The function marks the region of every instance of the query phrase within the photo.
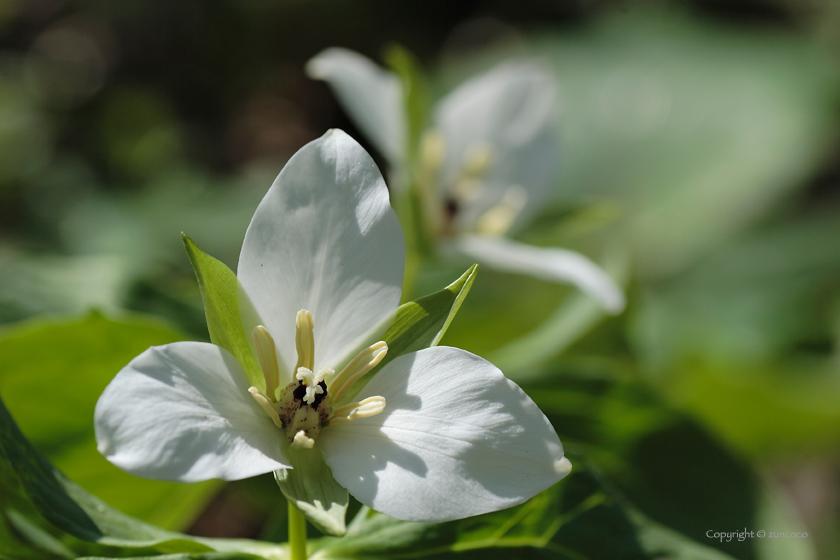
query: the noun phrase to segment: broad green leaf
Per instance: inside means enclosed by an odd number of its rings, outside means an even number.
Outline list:
[[[285,496],[299,509],[316,528],[329,535],[342,536],[347,532],[345,518],[350,496],[346,489],[340,486],[333,477],[330,469],[317,449],[294,450],[290,448],[288,452],[293,469],[282,469],[274,472],[275,480]]]
[[[140,316],[124,315],[116,320],[93,313],[85,317],[60,320],[33,320],[0,330],[0,391],[25,434],[41,452],[81,485],[121,510],[155,524],[174,529],[186,527],[204,506],[219,483],[213,482],[190,485],[140,479],[124,472],[104,459],[96,449],[93,421],[94,407],[101,393],[114,376],[133,358],[149,347],[184,339],[183,335],[163,322]]]
[[[570,560],[595,559],[623,560],[664,557],[676,560],[724,560],[732,558],[652,523],[617,496],[599,476],[576,462],[576,470],[563,482],[543,492],[521,506],[481,516],[443,524],[415,523],[403,522],[363,509],[350,526],[347,536],[342,539],[324,539],[316,544],[315,559],[386,558],[394,559],[430,556],[441,558],[527,558],[531,557]]]
[[[239,299],[239,285],[235,274],[223,263],[205,253],[186,235],[182,234],[184,244],[195,272],[205,310],[210,338],[213,343],[227,350],[235,356],[246,372],[253,386],[264,389],[265,381],[251,349],[250,343],[241,323]]]
[[[199,538],[164,530],[131,517],[111,507],[99,499],[89,494],[54,467],[33,447],[20,431],[8,411],[4,402],[0,399],[0,460],[13,470],[19,482],[30,501],[40,515],[58,529],[82,540],[106,545],[135,548],[153,548],[162,552],[184,552],[225,551],[248,552],[271,558],[286,559],[286,552],[282,547],[254,541]]]
[[[371,377],[392,360],[401,355],[437,345],[443,337],[470,290],[477,274],[478,265],[474,264],[457,280],[442,290],[435,293],[404,304],[399,307],[394,320],[382,338],[388,345],[388,352],[380,364],[348,390],[341,402],[350,401]]]
[[[673,410],[649,388],[637,381],[628,380],[626,366],[614,364],[612,373],[607,366],[566,359],[552,374],[522,385],[557,429],[561,439],[568,449],[586,449],[588,455],[606,471],[638,510],[651,520],[705,545],[744,560],[774,558],[763,553],[761,539],[721,541],[707,538],[706,533],[712,527],[727,527],[754,530],[772,527],[776,530],[799,531],[795,518],[780,508],[767,508],[772,492],[750,467],[691,419]],[[807,555],[813,542],[801,540],[791,546]]]
[[[10,525],[29,543],[38,550],[51,556],[66,558],[75,558],[76,554],[61,542],[46,531],[15,510],[10,508],[5,511],[5,515]]]
[[[738,450],[758,458],[819,452],[836,448],[840,440],[840,386],[837,375],[836,356],[829,341],[837,336],[836,307],[826,303],[837,299],[837,278],[840,271],[840,245],[832,240],[840,238],[840,223],[834,215],[823,211],[783,218],[748,231],[715,250],[698,267],[647,290],[630,323],[630,337],[646,367],[643,372],[668,402],[690,412]]]
[[[43,560],[46,558],[66,558],[67,556],[60,554],[56,555],[44,550],[44,548],[32,542],[26,535],[22,535],[19,527],[14,527],[7,513],[5,514],[0,514],[0,559],[14,558],[16,560]],[[42,530],[38,526],[37,530]]]

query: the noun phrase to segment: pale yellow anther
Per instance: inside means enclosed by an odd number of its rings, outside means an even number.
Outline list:
[[[488,210],[480,217],[476,224],[476,232],[487,235],[499,236],[503,235],[508,231],[524,208],[527,202],[527,192],[520,186],[515,186],[508,189],[499,203]]]
[[[463,201],[469,201],[475,198],[482,189],[485,184],[482,180],[470,176],[466,176],[459,179],[453,186],[452,191],[456,199]]]
[[[385,397],[377,396],[367,398],[359,402],[353,402],[334,410],[333,415],[330,419],[330,423],[335,423],[348,422],[360,418],[366,418],[377,415],[385,409],[386,403]]]
[[[474,199],[483,189],[485,185],[484,177],[493,160],[494,155],[492,147],[488,144],[482,142],[473,144],[467,148],[459,174],[451,186],[451,192],[458,200],[467,201]]]
[[[260,407],[271,419],[277,427],[282,428],[283,424],[276,409],[272,405],[268,398],[260,392],[257,388],[253,386],[249,388],[249,392]]]
[[[361,351],[330,383],[329,388],[332,402],[337,402],[352,384],[375,367],[385,356],[388,350],[387,344],[383,341],[380,341]]]
[[[435,129],[430,129],[423,133],[420,143],[420,160],[423,171],[430,174],[436,174],[442,165],[445,157],[445,151],[446,147],[445,140],[441,132]]]
[[[279,371],[275,348],[275,344],[273,339],[265,327],[259,325],[252,330],[252,334],[261,368],[263,372],[266,384],[266,395],[273,403],[277,397],[276,392],[279,385]]]
[[[302,309],[297,313],[296,320],[296,346],[298,359],[295,371],[300,367],[304,367],[310,370],[314,369],[314,356],[315,352],[314,333],[314,324],[312,315],[308,310]]]
[[[420,141],[420,165],[414,182],[422,205],[421,212],[426,221],[426,225],[430,231],[438,231],[441,227],[444,217],[439,206],[439,176],[445,160],[446,152],[446,142],[441,132],[435,129],[429,129],[422,134]]]
[[[304,430],[299,430],[295,435],[292,442],[291,441],[291,446],[298,449],[312,449],[314,446],[314,439],[309,437],[305,434]]]
[[[493,156],[493,149],[488,143],[477,143],[470,146],[466,151],[464,159],[463,172],[465,175],[473,177],[481,177],[485,173],[492,162]]]

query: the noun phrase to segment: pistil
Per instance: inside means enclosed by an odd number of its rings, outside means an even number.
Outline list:
[[[296,374],[296,379],[303,382],[306,389],[302,400],[308,404],[312,405],[315,400],[317,395],[321,395],[325,394],[325,384],[324,382],[325,376],[334,374],[334,370],[330,368],[322,368],[317,373],[313,373],[309,368],[303,367],[299,367]]]

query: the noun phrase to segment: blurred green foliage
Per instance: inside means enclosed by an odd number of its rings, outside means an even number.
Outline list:
[[[184,336],[163,323],[146,318],[107,319],[96,312],[82,319],[31,323],[5,329],[0,336],[0,393],[9,404],[10,411],[26,428],[26,435],[60,468],[83,487],[119,509],[165,527],[179,527],[183,519],[193,517],[206,503],[209,495],[218,485],[212,482],[193,485],[174,484],[141,479],[125,473],[108,462],[97,452],[92,427],[93,411],[98,396],[119,369],[140,352],[151,346],[182,340]]]
[[[543,407],[572,455],[595,466],[555,489],[570,493],[589,476],[614,483],[625,529],[658,522],[655,542],[691,540],[710,559],[709,546],[740,559],[832,558],[838,556],[840,402],[840,263],[837,156],[840,12],[832,2],[685,2],[679,12],[631,9],[608,2],[471,2],[394,7],[386,2],[120,2],[42,0],[38,2],[0,2],[0,323],[24,322],[0,332],[0,393],[24,433],[42,453],[82,487],[129,514],[179,531],[189,527],[216,485],[182,486],[133,479],[109,464],[94,450],[92,410],[99,393],[118,370],[148,345],[208,337],[200,296],[179,236],[182,231],[234,270],[243,233],[257,203],[290,153],[332,125],[354,132],[323,85],[305,79],[302,64],[325,46],[344,45],[374,56],[395,39],[409,48],[427,71],[430,99],[506,56],[532,57],[555,73],[560,91],[561,172],[553,205],[520,237],[531,244],[572,247],[595,257],[626,282],[630,304],[625,315],[608,319],[573,290],[483,269],[443,342],[492,358]],[[0,558],[68,557],[67,539],[35,516],[25,497],[4,492]],[[269,479],[228,485],[225,496],[254,512],[248,537],[283,538],[284,501]],[[806,540],[711,542],[704,532],[801,526],[812,535]],[[436,292],[464,270],[432,261],[421,270],[414,295]],[[644,558],[646,537],[634,533],[631,548]],[[71,555],[106,553],[71,542]],[[127,309],[166,318],[171,325],[135,315],[122,315]],[[550,338],[563,353],[539,351]],[[15,478],[0,466],[0,481]]]

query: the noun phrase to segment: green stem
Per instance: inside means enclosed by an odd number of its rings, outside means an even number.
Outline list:
[[[402,299],[400,303],[405,303],[413,300],[415,283],[421,267],[421,260],[419,255],[410,248],[407,248],[405,259],[405,266],[402,289]]]
[[[410,301],[414,298],[413,290],[415,281],[420,270],[423,261],[427,258],[431,251],[430,242],[426,233],[419,201],[414,191],[406,189],[395,198],[395,209],[404,233],[406,245],[406,256],[404,278],[402,290],[402,303]]]
[[[307,560],[307,555],[306,522],[305,517],[289,500],[288,505],[288,521],[289,543],[291,550],[291,560]]]

